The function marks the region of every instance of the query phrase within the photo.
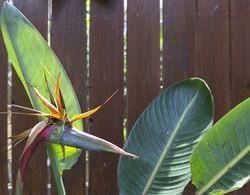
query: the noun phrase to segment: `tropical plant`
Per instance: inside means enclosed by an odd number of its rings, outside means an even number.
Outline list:
[[[197,188],[198,192],[197,194],[224,194],[240,188],[250,180],[250,122],[249,118],[250,114],[250,98],[248,98],[230,111],[222,118],[205,134],[193,152],[191,158],[192,181]]]
[[[102,107],[101,105],[91,110],[81,114],[78,101],[70,82],[64,70],[56,56],[36,29],[32,25],[14,6],[7,2],[4,2],[1,11],[1,29],[9,57],[29,97],[34,109],[28,108],[21,106],[15,106],[33,112],[31,113],[11,113],[14,114],[23,114],[35,116],[45,119],[40,122],[30,130],[25,131],[18,135],[13,136],[14,142],[13,144],[17,144],[23,140],[27,139],[27,141],[19,161],[19,168],[16,187],[16,194],[22,194],[22,190],[23,180],[27,164],[33,151],[39,142],[44,141],[48,142],[47,147],[59,194],[65,194],[62,178],[63,171],[70,168],[75,163],[79,156],[80,150],[74,148],[97,150],[116,153],[127,156],[136,157],[122,150],[122,149],[107,141],[79,130],[83,128],[80,119],[87,117],[94,113]],[[52,91],[49,86],[55,86],[56,90]],[[41,79],[40,75],[45,75],[45,80]],[[105,103],[112,97],[111,95]],[[45,74],[49,75],[48,79]],[[54,80],[58,77],[57,82]],[[67,97],[65,100],[62,96]],[[31,86],[36,84],[36,87]],[[46,97],[49,97],[49,102]]]
[[[198,78],[191,78],[175,84],[162,91],[160,95],[153,100],[137,120],[124,146],[124,150],[102,139],[78,130],[82,128],[81,119],[94,113],[102,107],[112,96],[99,106],[87,112],[81,114],[79,105],[73,89],[69,80],[58,59],[38,32],[26,18],[13,6],[6,2],[2,6],[0,22],[1,28],[9,57],[18,75],[22,82],[34,108],[27,108],[22,106],[12,105],[30,112],[13,114],[24,114],[38,117],[41,121],[33,128],[13,137],[13,146],[23,140],[27,140],[24,150],[21,156],[18,176],[16,193],[22,194],[22,183],[29,158],[39,141],[46,141],[59,194],[65,194],[61,176],[64,170],[70,169],[79,156],[80,150],[74,148],[101,150],[120,154],[126,156],[134,157],[139,156],[136,160],[120,157],[118,168],[118,182],[120,194],[125,195],[152,194],[182,194],[185,187],[191,179],[197,190],[197,194],[223,194],[240,188],[250,180],[250,122],[247,118],[250,114],[250,99],[246,100],[234,108],[213,126],[213,99],[211,91],[203,80]],[[44,73],[44,79],[36,80]],[[51,91],[51,86],[56,89]]]
[[[34,150],[38,144],[42,141],[44,141],[55,144],[59,144],[61,147],[63,155],[63,159],[65,159],[65,146],[69,146],[81,149],[86,149],[93,150],[110,152],[119,154],[125,156],[136,157],[136,156],[126,152],[117,146],[107,141],[92,135],[83,132],[72,126],[75,121],[85,118],[93,114],[99,110],[112,96],[106,100],[103,104],[91,110],[81,114],[74,116],[70,119],[66,112],[66,107],[64,101],[61,94],[60,85],[60,75],[59,75],[56,86],[56,98],[54,98],[51,90],[46,81],[47,89],[49,93],[50,101],[43,97],[40,93],[35,87],[31,86],[34,92],[43,105],[48,109],[49,113],[45,113],[38,110],[32,109],[21,106],[15,106],[29,111],[33,110],[35,113],[29,113],[13,112],[10,114],[21,114],[44,118],[46,119],[40,122],[32,128],[12,137],[14,145],[13,148],[22,141],[27,140],[19,161],[19,168],[17,177],[16,190],[17,194],[22,194],[22,188],[24,177],[27,167],[30,158]]]
[[[197,143],[204,132],[211,127],[213,120],[213,99],[210,90],[203,80],[196,78],[192,78],[178,83],[166,89],[157,97],[156,97],[144,111],[135,123],[129,136],[125,144],[124,149],[140,156],[140,158],[132,162],[127,161],[125,158],[120,158],[118,170],[118,181],[121,194],[181,194],[184,188],[191,178],[189,158],[194,147]]]
[[[238,105],[229,112],[212,127],[213,113],[213,100],[210,91],[204,81],[196,78],[191,78],[171,86],[165,90],[151,102],[138,119],[134,125],[130,134],[124,146],[125,150],[140,156],[140,158],[134,161],[129,161],[121,156],[119,160],[118,179],[120,193],[125,195],[130,194],[182,194],[186,185],[192,177],[192,181],[197,189],[197,194],[224,194],[240,188],[250,181],[250,176],[250,97]]]

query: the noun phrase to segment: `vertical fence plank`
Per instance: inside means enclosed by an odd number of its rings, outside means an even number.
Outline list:
[[[3,150],[3,148],[7,146],[7,115],[0,115],[1,132],[0,137],[0,148],[1,152],[0,159],[0,187],[0,194],[7,194],[8,189],[7,188],[8,181],[7,172],[7,149]],[[7,66],[8,68],[7,57],[5,47],[3,42],[1,30],[0,31],[0,111],[4,112],[5,110],[6,112],[7,104]],[[2,5],[3,1],[1,0],[0,1],[0,5]]]
[[[230,64],[229,57],[230,53],[229,46],[229,4],[227,0],[212,0],[208,1],[204,0],[199,0],[197,7],[197,33],[196,52],[197,59],[196,70],[196,74],[202,78],[207,82],[211,89],[214,97],[215,107],[215,120],[217,120],[227,112],[229,108],[230,100],[229,83],[230,73],[229,68]]]
[[[192,1],[192,3],[184,1],[176,1],[166,0],[164,3],[164,63],[164,83],[165,85],[194,75],[203,78],[210,86],[214,95],[216,111],[216,119],[224,114],[229,109],[229,36],[228,5],[227,1],[220,1],[216,0],[208,1]],[[195,190],[190,186],[185,189],[185,194],[189,194]]]
[[[90,133],[114,143],[119,146],[122,146],[123,142],[123,118],[124,112],[123,89],[123,1],[109,0],[105,1],[99,0],[91,1],[90,10],[90,89],[90,109],[101,103],[112,94],[115,90],[119,89],[119,92],[112,98],[110,102],[91,118]],[[117,179],[116,172],[118,160],[118,155],[103,153],[98,153],[90,152],[89,173],[90,177],[90,184],[89,193],[93,195],[110,194],[118,194],[117,185]]]
[[[128,130],[132,130],[131,129],[135,121],[144,109],[155,96],[158,95],[160,87],[160,30],[159,7],[159,1],[145,0],[136,0],[132,1],[128,1],[128,20],[127,18],[128,26],[128,48],[127,55],[128,71],[127,75],[128,85]]]
[[[163,78],[164,88],[175,82],[182,80],[191,76],[194,74],[195,54],[195,9],[196,7],[195,0],[190,1],[182,0],[177,1],[173,0],[164,0],[163,9],[163,33],[164,38],[163,51]]]
[[[174,0],[163,0],[163,34],[164,38],[163,51],[163,84],[165,88],[174,83],[179,81],[190,77],[194,75],[195,69],[195,40],[196,0],[189,1],[183,0],[176,1]],[[193,194],[195,190],[191,183],[185,188],[184,194],[188,195]]]
[[[47,193],[47,166],[46,164],[47,156],[45,148],[45,144],[41,144],[34,153],[29,164],[26,174],[24,184],[24,194],[39,194],[43,195]],[[47,9],[48,5],[46,0],[42,1],[24,0],[15,0],[14,3],[17,8],[30,20],[43,36],[45,39],[47,36]],[[30,107],[30,103],[23,87],[16,74],[14,72],[13,78],[12,95],[13,93],[12,100],[13,103]],[[13,123],[12,129],[13,127],[12,133],[15,134],[19,133],[24,130],[28,129],[34,126],[37,122],[37,120],[33,118],[29,118],[25,116],[13,116],[12,125]],[[18,163],[20,155],[24,145],[20,145],[15,149],[13,151],[13,184],[15,184],[16,176],[18,168]]]
[[[250,50],[249,43],[250,45],[250,27],[248,23],[250,19],[250,2],[242,0],[243,1],[231,1],[231,47],[232,51],[231,62],[231,101],[233,106],[237,104],[246,98],[250,96]]]
[[[85,5],[85,1],[77,0],[66,0],[62,1],[58,0],[54,0],[52,7],[52,16],[51,39],[51,45],[56,54],[64,67],[69,77],[74,88],[80,104],[82,111],[86,110],[85,107],[85,100],[86,89],[85,85],[86,81],[86,43],[85,12],[86,10]],[[85,152],[83,151],[77,163],[73,166],[71,170],[65,172],[63,177],[65,188],[67,194],[84,194],[85,190]],[[52,193],[56,195],[56,186],[52,186]]]
[[[250,18],[250,1],[244,0],[239,1],[231,1],[230,7],[231,12],[230,16],[231,20],[231,83],[230,87],[231,91],[231,106],[234,106],[250,96],[250,49],[249,44],[250,46],[250,28],[249,24]],[[230,193],[234,195],[249,194],[250,192],[250,183],[238,191]]]
[[[163,84],[165,88],[174,83],[187,78],[193,76],[195,71],[195,27],[196,13],[195,15],[196,7],[196,0],[189,1],[183,0],[178,1],[172,0],[164,0],[163,3],[163,61]],[[184,194],[194,194],[195,190],[191,183],[185,188]]]
[[[245,0],[239,1],[213,0],[209,1],[201,0],[188,2],[184,1],[164,0],[164,26],[163,71],[164,86],[193,75],[198,76],[206,80],[211,88],[215,98],[216,120],[227,111],[229,107],[235,105],[250,95],[250,65],[249,49],[250,35],[250,28],[248,24],[250,17],[250,2]],[[106,1],[97,0],[91,1],[90,70],[90,108],[102,103],[114,91],[119,88],[119,93],[98,113],[91,118],[90,132],[121,146],[123,142],[122,137],[122,121],[124,114],[124,107],[125,103],[122,96],[123,82],[123,1],[110,0]],[[158,94],[160,85],[159,10],[159,2],[147,0],[128,1],[128,70],[127,74],[128,82],[128,125],[129,129],[147,104]],[[85,64],[86,60],[85,13],[85,2],[78,0],[65,1],[53,0],[52,46],[65,68],[77,93],[82,108],[85,108],[85,81],[86,77]],[[116,175],[116,168],[118,156],[100,153],[90,153],[90,194],[117,194]],[[25,189],[24,194],[47,194],[46,153],[43,145],[35,153],[31,160],[25,179]],[[47,1],[15,0],[15,5],[26,15],[46,39],[47,33]],[[65,174],[65,184],[68,194],[78,194],[84,191],[84,165],[82,160],[69,172]],[[0,40],[0,63],[1,67],[0,84],[1,92],[0,111],[6,110],[7,94],[7,61],[2,40]],[[13,79],[13,103],[30,106],[24,90],[15,73]],[[14,134],[31,127],[36,123],[35,119],[19,116],[13,116],[13,130]],[[0,157],[0,174],[1,178],[0,187],[0,194],[7,194],[7,156],[5,150]],[[23,147],[13,150],[13,175],[15,179],[20,154]],[[0,139],[0,148],[6,146],[7,131],[2,131]],[[240,191],[231,194],[240,194],[249,192],[249,185]],[[0,116],[0,123],[6,128],[6,116]]]

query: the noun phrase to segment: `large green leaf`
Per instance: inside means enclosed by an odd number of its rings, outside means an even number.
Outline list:
[[[53,78],[55,81],[59,73],[61,73],[62,82],[61,83],[62,94],[65,98],[66,109],[70,117],[80,113],[80,109],[78,101],[70,82],[63,68],[58,59],[43,38],[35,28],[14,6],[7,2],[5,2],[2,7],[1,12],[1,28],[5,44],[7,48],[8,55],[19,77],[23,84],[32,104],[35,108],[46,112],[45,108],[37,98],[31,88],[27,86],[27,82],[33,85],[45,96],[48,97],[48,94],[43,76],[45,72],[52,75],[48,76],[50,85],[54,86]],[[70,169],[73,164],[75,163],[81,151],[74,148],[66,147],[65,159],[63,159],[63,154],[60,146],[48,144],[48,148],[49,154],[56,179],[58,185],[62,185],[60,176],[65,169]],[[74,124],[77,128],[82,129],[82,121],[74,122]]]
[[[210,129],[207,132],[201,140],[193,152],[191,159],[192,180],[198,190],[198,194],[223,194],[241,187],[250,180],[250,119],[249,121],[250,113],[250,100],[249,98],[237,106],[228,113],[221,119]]]
[[[189,181],[191,177],[189,159],[191,152],[203,133],[212,125],[213,117],[213,100],[210,91],[204,81],[197,78],[192,78],[176,84],[163,91],[145,110],[136,122],[128,138],[124,147],[125,150],[131,152],[139,157],[140,159],[132,160],[121,157],[119,161],[118,174],[118,180],[120,193],[124,195],[157,194],[181,194],[185,186]]]

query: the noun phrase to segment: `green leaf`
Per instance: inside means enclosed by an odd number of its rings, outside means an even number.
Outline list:
[[[191,177],[189,159],[191,152],[203,133],[212,125],[213,117],[213,99],[207,85],[200,79],[196,78],[192,78],[178,83],[166,89],[156,98],[152,102],[144,111],[136,122],[128,138],[124,147],[125,150],[131,152],[139,157],[139,159],[133,160],[121,157],[119,161],[118,170],[118,180],[120,192],[123,195],[154,194],[181,194],[185,186],[189,181]]]
[[[32,104],[35,108],[47,112],[45,108],[37,98],[31,88],[27,86],[27,82],[35,86],[44,96],[48,98],[48,94],[44,77],[44,70],[47,74],[51,74],[48,80],[49,83],[53,88],[55,85],[54,81],[60,72],[62,77],[61,86],[62,94],[65,98],[65,102],[68,114],[71,118],[74,115],[81,113],[78,101],[69,79],[58,59],[43,38],[35,28],[14,6],[7,2],[4,2],[1,11],[1,28],[5,44],[7,48],[8,55],[29,97]],[[58,186],[62,185],[60,175],[62,174],[63,170],[70,169],[72,165],[76,162],[80,154],[80,150],[74,149],[76,148],[65,147],[66,155],[64,160],[63,158],[63,154],[60,146],[48,144],[48,149],[54,173]],[[73,125],[79,129],[83,128],[81,121],[77,121]]]
[[[250,98],[248,98],[230,111],[211,128],[207,132],[201,140],[193,152],[191,159],[192,180],[198,190],[198,194],[223,194],[242,187],[246,183],[250,180],[250,122],[249,118],[250,114]]]

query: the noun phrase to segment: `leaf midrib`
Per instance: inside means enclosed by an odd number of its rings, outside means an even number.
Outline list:
[[[151,175],[146,184],[142,194],[144,195],[147,194],[147,193],[150,188],[157,173],[166,155],[176,136],[180,126],[190,108],[193,104],[199,93],[199,91],[197,91],[191,100],[188,104],[187,106],[184,110],[180,118],[175,127],[171,136],[168,141],[166,146],[163,151],[162,154],[159,159]]]
[[[249,151],[250,153],[250,145],[249,145],[243,149],[235,158],[228,163],[227,164],[225,167],[208,182],[207,183],[200,191],[199,189],[198,194],[200,195],[204,193],[211,187],[220,179],[232,168],[243,158],[244,158],[246,154],[248,154]]]

